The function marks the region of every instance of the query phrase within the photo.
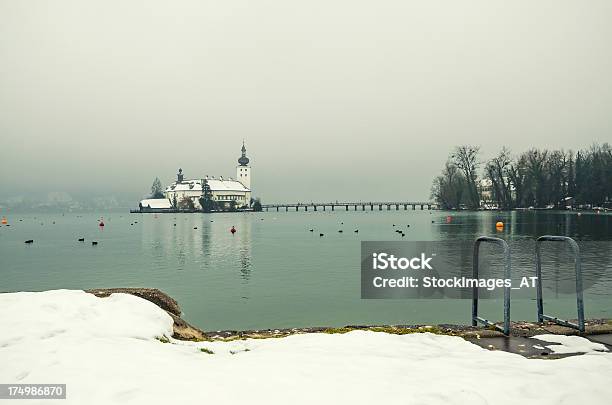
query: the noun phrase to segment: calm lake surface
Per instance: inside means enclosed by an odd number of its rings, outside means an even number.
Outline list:
[[[0,291],[34,291],[65,288],[80,289],[107,287],[154,287],[163,290],[179,302],[187,320],[206,330],[275,328],[309,326],[340,326],[350,324],[470,323],[471,300],[461,299],[361,300],[360,295],[360,241],[469,241],[481,235],[498,236],[518,244],[513,249],[513,273],[534,275],[533,239],[544,234],[571,236],[585,245],[583,256],[585,287],[585,310],[587,318],[612,318],[612,215],[568,212],[463,212],[417,211],[275,212],[219,214],[130,214],[122,212],[87,214],[8,214],[9,226],[0,226]],[[567,318],[576,318],[574,294],[561,290],[545,294],[545,313]],[[512,300],[512,320],[535,320],[536,312],[534,297],[524,296]],[[502,319],[501,299],[482,300],[481,313],[492,321]],[[557,259],[550,268],[563,279],[574,280],[573,265]],[[496,231],[495,224],[499,219],[507,223],[503,231]],[[104,216],[105,228],[99,228],[97,220]],[[405,238],[393,231],[397,228],[404,228]],[[238,230],[234,236],[229,231],[232,225]],[[35,239],[30,246],[23,242],[28,239]],[[469,249],[462,256],[472,257]],[[96,247],[91,245],[92,240],[100,242]]]

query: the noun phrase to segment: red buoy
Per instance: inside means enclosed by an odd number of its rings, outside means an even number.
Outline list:
[[[234,226],[232,226],[232,228],[230,230],[231,233],[234,234],[236,233],[236,230]]]
[[[105,225],[103,221],[103,219],[102,217],[99,221],[99,225],[100,227],[104,227]]]

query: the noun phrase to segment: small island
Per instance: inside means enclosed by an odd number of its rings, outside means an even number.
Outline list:
[[[251,168],[249,164],[250,160],[246,155],[246,148],[243,141],[241,153],[236,170],[236,179],[230,177],[226,178],[207,175],[199,179],[185,179],[182,169],[180,167],[177,174],[177,180],[170,185],[164,190],[159,177],[155,179],[152,186],[150,198],[141,200],[138,209],[129,211],[134,213],[222,212],[261,211],[261,201],[251,198]]]

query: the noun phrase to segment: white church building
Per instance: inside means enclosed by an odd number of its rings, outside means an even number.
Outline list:
[[[185,204],[186,199],[190,200],[195,209],[201,209],[200,200],[207,183],[210,193],[211,199],[223,208],[230,208],[233,204],[235,208],[247,208],[250,206],[251,194],[251,168],[249,165],[249,159],[246,155],[246,148],[243,142],[241,157],[238,160],[238,165],[236,168],[236,178],[224,177],[205,176],[199,179],[185,179],[181,168],[177,175],[177,180],[168,186],[165,190],[163,199],[144,199],[139,203],[140,211],[146,212],[148,209],[153,211],[171,209]]]

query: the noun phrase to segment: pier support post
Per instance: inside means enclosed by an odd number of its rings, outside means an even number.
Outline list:
[[[347,204],[346,206],[346,211],[350,210],[349,209],[349,207]]]

